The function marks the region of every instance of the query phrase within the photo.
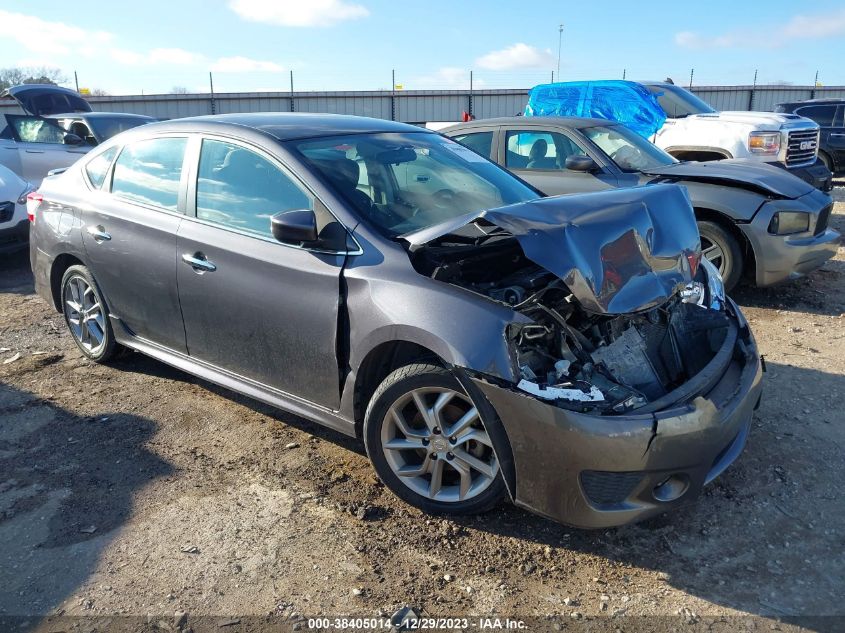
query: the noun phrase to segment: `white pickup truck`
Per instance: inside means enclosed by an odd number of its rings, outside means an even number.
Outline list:
[[[654,135],[653,142],[680,160],[716,160],[726,158],[744,158],[772,164],[785,169],[823,191],[829,191],[832,185],[831,174],[817,158],[819,138],[819,126],[812,120],[795,115],[768,112],[718,111],[692,93],[674,84],[658,82],[641,82],[642,86],[654,95],[667,116],[665,123]]]

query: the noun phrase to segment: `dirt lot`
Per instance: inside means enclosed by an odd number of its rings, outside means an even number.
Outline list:
[[[302,616],[329,615],[388,616],[404,605],[430,616],[498,615],[525,618],[557,614],[568,631],[599,622],[627,632],[638,623],[670,630],[798,630],[784,620],[792,616],[840,616],[802,623],[809,630],[845,630],[845,459],[845,247],[836,259],[806,279],[765,290],[742,288],[734,294],[751,322],[768,365],[764,396],[746,452],[694,505],[643,524],[593,533],[564,527],[508,506],[465,521],[431,518],[399,502],[376,481],[359,443],[216,387],[134,353],[106,367],[84,361],[66,333],[61,318],[33,294],[26,256],[0,258],[0,381],[0,615],[142,616],[136,626],[167,630],[213,615],[213,630],[227,632],[265,621],[308,627]],[[107,630],[110,626],[51,628],[53,621],[29,617],[14,625],[41,630]],[[833,226],[845,232],[845,188],[839,187]],[[549,621],[528,620],[539,629]]]

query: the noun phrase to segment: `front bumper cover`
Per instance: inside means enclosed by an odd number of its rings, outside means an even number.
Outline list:
[[[642,520],[697,498],[705,484],[713,480],[743,451],[753,412],[761,397],[762,368],[753,337],[735,305],[730,305],[738,317],[739,335],[727,365],[711,370],[719,374],[710,378],[708,391],[686,403],[651,414],[601,417],[577,413],[559,408],[512,389],[495,385],[479,376],[471,379],[495,409],[509,439],[513,457],[515,481],[512,492],[515,504],[563,523],[585,528],[604,528]]]
[[[833,186],[833,178],[832,174],[827,168],[822,161],[817,159],[816,163],[812,165],[801,167],[787,167],[783,162],[769,163],[771,165],[779,167],[785,170],[823,192],[828,192],[832,190]]]
[[[767,286],[786,280],[799,278],[820,267],[836,254],[841,237],[838,232],[827,227],[816,233],[816,224],[823,215],[823,209],[832,204],[830,197],[818,191],[814,191],[802,197],[792,200],[772,200],[763,205],[750,223],[738,225],[751,243],[756,263],[755,283],[759,286]],[[813,219],[810,232],[781,236],[769,234],[768,229],[772,216],[778,211],[797,211],[809,213]]]

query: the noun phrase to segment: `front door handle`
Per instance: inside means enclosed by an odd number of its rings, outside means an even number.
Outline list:
[[[186,253],[182,255],[182,261],[190,265],[197,273],[208,272],[213,272],[217,269],[216,265],[205,258],[205,256],[200,252],[192,254]]]
[[[102,226],[88,226],[86,229],[88,233],[98,244],[104,241],[108,241],[112,239],[110,234],[106,232]]]

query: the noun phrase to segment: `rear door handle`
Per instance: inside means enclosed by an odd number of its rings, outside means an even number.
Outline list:
[[[190,265],[197,273],[208,272],[213,272],[217,269],[216,265],[205,258],[205,256],[200,252],[192,254],[186,253],[182,255],[182,261]]]
[[[88,226],[86,230],[98,244],[104,241],[108,241],[112,239],[110,234],[106,232],[102,226]]]

